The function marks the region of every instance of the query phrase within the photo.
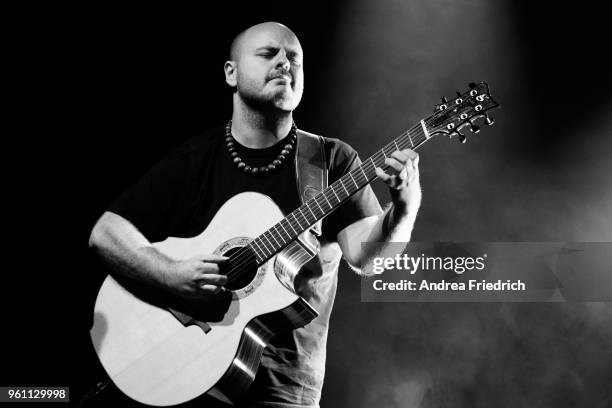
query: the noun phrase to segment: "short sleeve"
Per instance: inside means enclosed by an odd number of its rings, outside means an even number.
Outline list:
[[[366,217],[379,215],[383,213],[380,204],[369,184],[355,194],[344,204],[323,220],[322,228],[324,237],[330,241],[336,241],[338,232],[355,222]],[[330,185],[344,175],[361,165],[361,161],[356,151],[346,143],[334,138],[325,138],[326,144],[326,152],[329,164],[329,174],[328,181]]]
[[[183,146],[175,150],[145,173],[136,183],[127,190],[109,207],[108,211],[118,214],[132,223],[151,242],[161,241],[169,235],[170,226],[176,224],[176,219],[182,212],[179,206],[183,199],[188,187],[187,183],[191,178],[189,173],[190,169],[188,149]]]

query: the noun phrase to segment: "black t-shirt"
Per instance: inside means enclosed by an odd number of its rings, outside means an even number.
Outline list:
[[[170,237],[195,237],[202,233],[222,205],[234,196],[247,190],[268,195],[286,215],[301,205],[296,182],[294,148],[276,173],[260,176],[247,174],[238,169],[226,146],[224,128],[218,128],[190,140],[178,148],[157,164],[110,206],[109,210],[127,219],[151,242],[158,242]],[[338,232],[354,222],[366,217],[383,213],[371,187],[367,186],[322,221],[322,244],[316,272],[309,271],[297,292],[319,312],[319,316],[305,327],[274,337],[270,346],[265,349],[261,368],[257,375],[254,397],[261,401],[311,406],[318,405],[325,367],[325,348],[329,319],[336,291],[338,266],[340,253],[336,242]],[[337,139],[325,138],[325,151],[330,184],[361,164],[358,155],[349,145]],[[250,166],[261,166],[270,163],[288,142],[284,139],[271,147],[262,149],[251,149],[234,142],[240,157]]]
[[[110,206],[109,210],[126,218],[151,242],[160,242],[169,236],[178,237],[191,237],[199,235],[206,227],[222,204],[238,193],[252,191],[268,195],[287,215],[301,204],[297,189],[293,149],[278,172],[263,176],[253,176],[239,170],[228,152],[224,138],[224,128],[218,128],[190,140],[178,148],[148,171],[141,179]],[[364,217],[380,213],[378,203],[373,203],[371,191],[367,188],[357,194],[346,204],[324,219],[322,227],[326,241],[336,241],[336,235],[343,228]],[[357,153],[347,144],[337,139],[325,138],[325,148],[329,174],[329,185],[360,163]],[[283,139],[273,146],[262,149],[251,149],[235,143],[239,155],[248,165],[259,166],[268,164],[280,153],[287,141]]]

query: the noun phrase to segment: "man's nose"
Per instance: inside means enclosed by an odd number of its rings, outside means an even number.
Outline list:
[[[278,58],[276,62],[276,68],[279,69],[284,69],[285,71],[289,71],[291,67],[289,59],[287,57],[286,52],[282,49],[281,49],[278,54]]]

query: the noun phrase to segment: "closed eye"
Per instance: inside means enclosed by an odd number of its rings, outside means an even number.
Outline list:
[[[259,50],[262,50],[256,54],[264,57],[272,57],[276,55],[279,51],[279,48],[270,47],[266,47]]]
[[[296,54],[294,55],[288,55],[288,59],[293,62],[296,63],[301,63],[301,58]]]
[[[263,47],[265,48],[260,48],[260,52],[255,55],[268,59],[272,58],[276,56],[280,50],[280,48],[272,47]],[[287,51],[287,58],[293,63],[297,64],[301,64],[301,56],[299,53],[292,51]]]

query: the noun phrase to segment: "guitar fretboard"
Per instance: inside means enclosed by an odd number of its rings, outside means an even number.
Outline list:
[[[279,222],[249,243],[249,247],[255,254],[258,265],[261,265],[298,237],[302,233],[346,202],[349,198],[376,178],[375,167],[385,168],[384,159],[396,151],[408,148],[415,150],[430,138],[424,121],[422,121],[395,139],[380,150],[362,162],[360,166],[349,172],[295,210]]]

